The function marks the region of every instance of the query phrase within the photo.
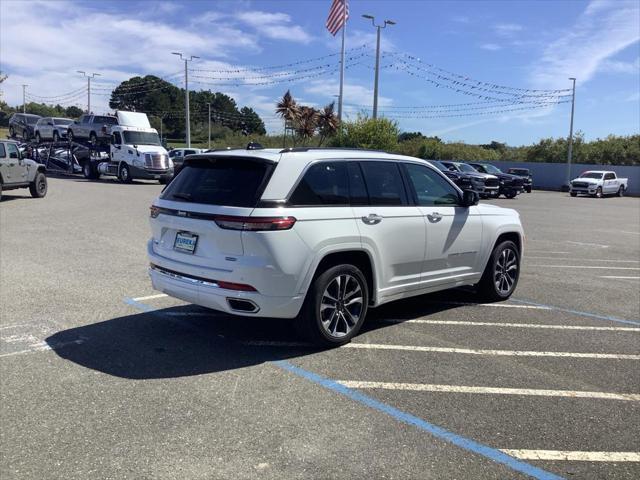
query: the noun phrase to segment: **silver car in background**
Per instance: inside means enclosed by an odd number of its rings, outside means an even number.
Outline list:
[[[35,128],[35,133],[36,141],[39,143],[44,140],[51,140],[55,142],[67,139],[67,128],[73,123],[72,119],[53,117],[44,117],[37,121]]]

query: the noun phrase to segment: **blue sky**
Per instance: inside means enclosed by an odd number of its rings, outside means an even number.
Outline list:
[[[398,22],[383,31],[383,56],[380,80],[380,111],[396,117],[403,131],[418,131],[450,140],[484,143],[496,140],[516,145],[534,142],[545,136],[567,136],[570,104],[492,115],[467,115],[478,111],[455,107],[455,117],[400,108],[478,102],[478,98],[435,86],[421,77],[410,76],[401,62],[411,56],[434,66],[474,79],[512,87],[536,89],[559,89],[571,87],[567,77],[578,77],[575,130],[583,131],[588,139],[614,134],[640,133],[640,4],[637,0],[551,1],[429,1],[351,0],[347,36],[347,48],[361,47],[346,73],[345,112],[352,117],[372,104],[375,29],[361,15],[366,13]],[[181,86],[181,62],[169,52],[180,51],[202,57],[191,66],[200,70],[243,70],[245,76],[261,80],[233,80],[243,85],[212,86],[222,74],[193,71],[191,87],[223,91],[263,115],[270,131],[279,130],[281,123],[272,116],[275,102],[288,87],[300,102],[318,106],[330,103],[338,92],[338,76],[332,67],[308,71],[295,81],[266,85],[245,84],[264,80],[265,71],[275,74],[267,80],[287,78],[291,71],[337,62],[336,56],[299,65],[264,71],[261,67],[279,65],[336,53],[340,47],[339,35],[334,38],[323,28],[331,0],[270,1],[266,0],[163,2],[150,1],[1,1],[0,6],[0,69],[10,77],[2,84],[4,100],[13,105],[22,103],[21,84],[26,83],[33,98],[51,98],[64,94],[63,101],[84,106],[85,98],[67,94],[86,85],[76,70],[102,73],[92,97],[92,111],[108,110],[108,88],[135,74],[156,74]]]

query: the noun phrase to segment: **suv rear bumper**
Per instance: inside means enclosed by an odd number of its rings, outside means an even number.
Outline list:
[[[149,275],[154,289],[173,297],[208,308],[235,315],[280,318],[295,318],[298,314],[304,301],[304,294],[291,297],[267,296],[257,292],[239,291],[222,288],[213,280],[207,280],[187,273],[188,266],[153,253],[152,241],[149,241],[147,251],[150,262]],[[241,306],[248,308],[251,304],[256,308],[241,310],[236,307]],[[224,280],[233,282],[235,280],[225,278]],[[233,303],[236,308],[232,308]]]

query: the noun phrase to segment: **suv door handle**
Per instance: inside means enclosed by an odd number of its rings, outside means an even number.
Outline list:
[[[370,225],[374,225],[379,223],[382,221],[382,217],[376,214],[371,213],[367,216],[360,217],[364,224]]]
[[[436,222],[441,220],[443,215],[437,212],[433,212],[433,213],[427,215],[428,219],[432,222]]]

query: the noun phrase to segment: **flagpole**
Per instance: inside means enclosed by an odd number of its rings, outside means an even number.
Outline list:
[[[345,17],[342,29],[341,56],[340,65],[340,80],[339,91],[338,114],[338,119],[340,123],[342,121],[343,103],[343,94],[344,72],[344,65],[345,43],[346,19]],[[346,7],[343,11],[343,14],[346,18]]]

